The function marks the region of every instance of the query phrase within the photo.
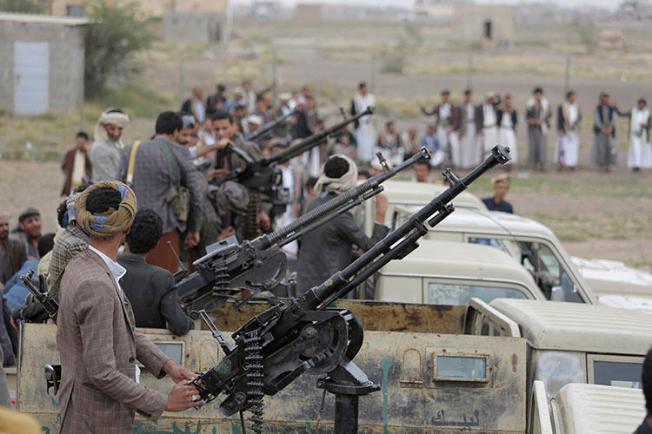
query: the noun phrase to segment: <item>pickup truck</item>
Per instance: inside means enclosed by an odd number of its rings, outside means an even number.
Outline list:
[[[474,433],[549,433],[548,427],[552,420],[541,416],[558,414],[563,427],[571,426],[578,408],[591,404],[591,398],[574,392],[578,385],[601,385],[615,390],[635,389],[631,396],[640,394],[641,363],[649,347],[652,314],[593,305],[532,300],[494,299],[490,304],[474,297],[467,306],[428,305],[338,300],[337,307],[351,310],[365,326],[365,340],[355,361],[381,389],[359,398],[360,432],[407,433],[439,433],[464,431]],[[37,418],[48,433],[58,430],[57,399],[48,392],[43,376],[43,364],[56,364],[59,360],[55,345],[54,325],[27,324],[23,327],[18,375],[18,409]],[[303,375],[274,396],[265,398],[265,433],[332,433],[334,397],[315,387],[316,376]],[[138,416],[133,429],[137,434],[242,433],[238,418],[224,418],[214,402],[197,411],[164,414],[157,425]],[[183,337],[174,337],[164,330],[144,330],[145,334],[178,362],[195,371],[203,371],[215,365],[222,355],[208,331],[196,330]],[[211,313],[221,330],[233,330],[268,307],[267,303],[258,302],[244,306],[240,312],[229,304]],[[150,374],[142,372],[141,383],[166,393],[172,387],[169,379],[157,380]],[[596,410],[608,418],[621,408],[621,402],[606,402]],[[631,419],[628,429],[645,412],[642,406]],[[606,431],[567,431],[581,434]]]

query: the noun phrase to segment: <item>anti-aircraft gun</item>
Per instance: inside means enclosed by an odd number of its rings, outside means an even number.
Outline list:
[[[283,124],[291,117],[296,115],[299,111],[298,109],[294,109],[288,113],[273,120],[267,123],[260,128],[248,134],[244,137],[246,141],[256,141],[264,139],[270,135],[270,133]]]
[[[306,233],[378,194],[383,190],[382,183],[421,160],[430,160],[430,153],[423,147],[416,155],[392,168],[386,166],[385,171],[314,209],[307,213],[288,225],[273,232],[239,244],[234,236],[207,247],[208,253],[193,263],[196,271],[176,284],[181,302],[189,312],[198,312],[203,309],[208,310],[224,302],[232,290],[247,288],[253,293],[278,288],[288,284],[285,280],[287,272],[287,258],[281,247],[297,239]]]
[[[343,120],[334,125],[298,141],[280,153],[256,161],[244,151],[235,147],[230,147],[231,151],[237,154],[247,163],[245,169],[236,169],[223,180],[235,180],[249,189],[262,194],[270,198],[274,206],[274,214],[282,214],[288,202],[287,192],[282,186],[282,178],[281,171],[277,166],[286,162],[321,144],[330,136],[338,132],[350,124],[365,116],[373,114],[373,110],[370,106],[368,109],[356,115]]]
[[[202,399],[208,402],[223,394],[227,396],[219,406],[226,416],[249,409],[252,413],[252,428],[255,433],[262,432],[264,395],[275,395],[303,373],[320,375],[317,386],[335,394],[335,432],[339,434],[357,434],[358,397],[379,389],[353,361],[363,342],[363,328],[351,311],[327,307],[334,301],[344,296],[392,260],[403,258],[418,247],[417,241],[428,232],[428,226],[435,226],[454,211],[451,201],[480,176],[493,167],[509,161],[509,149],[497,145],[486,160],[460,180],[450,169],[444,172],[449,187],[347,267],[333,275],[320,285],[312,288],[300,297],[282,301],[249,321],[232,335],[236,346],[221,344],[225,356],[217,366],[201,375],[193,382],[200,392]]]

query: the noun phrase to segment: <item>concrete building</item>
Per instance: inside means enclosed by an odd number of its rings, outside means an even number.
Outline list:
[[[84,60],[84,30],[87,20],[83,18],[70,18],[35,15],[0,13],[0,82],[0,110],[19,115],[35,115],[50,112],[63,112],[72,111],[83,102]]]
[[[464,41],[469,42],[486,42],[498,44],[511,44],[514,39],[514,7],[506,5],[487,5],[465,4],[455,4],[452,24],[452,28],[455,29],[455,36]]]

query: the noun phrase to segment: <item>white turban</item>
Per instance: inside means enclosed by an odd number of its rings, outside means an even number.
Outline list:
[[[322,169],[322,173],[318,179],[315,187],[317,192],[320,193],[323,191],[332,192],[339,194],[344,193],[357,185],[358,171],[356,163],[351,159],[345,155],[341,154],[337,154],[330,157],[329,159],[337,157],[345,160],[349,165],[347,172],[338,178],[333,178],[326,176]]]
[[[115,109],[107,109],[107,111],[103,112],[97,122],[94,129],[94,140],[102,140],[104,141],[108,139],[108,136],[105,129],[102,125],[114,125],[122,128],[126,128],[129,123],[129,116],[124,113],[119,111],[115,111]]]

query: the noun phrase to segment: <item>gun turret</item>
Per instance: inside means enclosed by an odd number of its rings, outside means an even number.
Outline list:
[[[383,182],[415,164],[419,160],[429,160],[430,154],[424,147],[409,159],[332,199],[307,213],[288,225],[270,233],[240,244],[232,237],[209,246],[207,254],[193,263],[196,271],[178,283],[177,288],[181,301],[189,311],[209,310],[213,306],[224,301],[234,289],[247,288],[255,294],[263,290],[270,290],[282,285],[287,272],[287,258],[280,248],[298,238],[303,234],[349,210],[381,192]]]
[[[298,113],[298,109],[296,109],[278,118],[271,121],[264,125],[260,128],[248,134],[244,138],[248,141],[255,141],[259,140],[264,139],[274,130],[278,127],[283,124],[291,117]]]
[[[374,113],[371,107],[365,111],[299,141],[283,151],[270,157],[255,161],[242,150],[232,147],[231,150],[237,154],[247,163],[245,168],[236,170],[229,174],[224,180],[235,180],[250,189],[268,196],[274,205],[274,212],[280,214],[284,211],[288,201],[287,189],[282,188],[282,177],[280,171],[276,166],[284,163],[319,145],[329,137],[362,117]]]
[[[48,296],[47,286],[45,276],[39,274],[39,288],[33,283],[32,278],[35,272],[31,271],[28,274],[20,276],[20,279],[34,297],[36,301],[40,303],[50,318],[54,318],[57,314],[59,306],[58,305],[57,300]]]
[[[508,149],[497,145],[487,159],[461,180],[450,170],[444,171],[449,187],[347,267],[333,275],[322,284],[307,291],[303,296],[283,301],[255,317],[233,334],[236,347],[214,368],[200,375],[194,382],[204,400],[209,401],[224,393],[226,397],[219,407],[226,416],[249,409],[254,413],[254,432],[260,432],[263,406],[262,395],[275,395],[303,373],[322,375],[318,383],[328,389],[328,383],[344,385],[338,389],[357,387],[365,394],[377,389],[353,361],[362,344],[363,332],[361,325],[350,311],[326,308],[330,302],[345,295],[391,260],[403,258],[418,246],[417,241],[428,232],[428,226],[435,226],[453,211],[452,200],[463,191],[477,178],[496,165],[506,163],[510,158]]]

